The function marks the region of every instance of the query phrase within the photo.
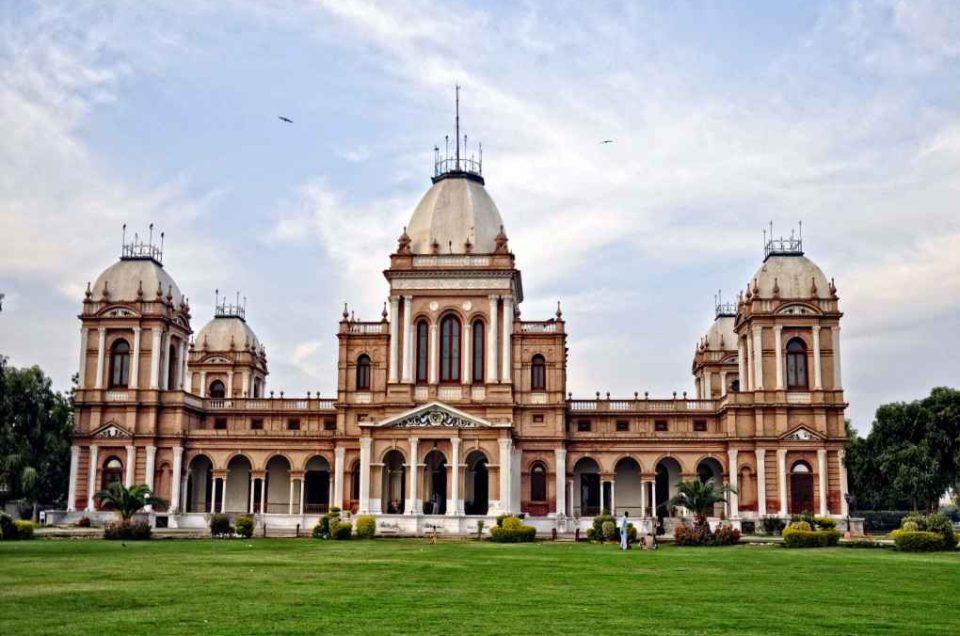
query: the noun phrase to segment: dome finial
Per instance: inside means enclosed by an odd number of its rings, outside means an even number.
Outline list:
[[[495,238],[496,246],[495,253],[500,254],[504,254],[508,253],[508,238],[504,231],[502,223],[499,228],[499,232]]]
[[[345,321],[349,318],[348,305],[345,301],[344,306],[342,314],[342,319]]]
[[[403,226],[403,231],[401,235],[398,240],[398,254],[407,255],[411,253],[410,245],[412,241],[407,233],[407,227]]]
[[[562,320],[562,316],[563,316],[561,308],[561,304],[560,300],[557,300],[557,308],[555,314],[557,320]]]

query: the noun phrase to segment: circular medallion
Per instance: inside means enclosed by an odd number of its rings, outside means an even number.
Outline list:
[[[462,305],[462,309],[469,312],[472,308],[472,303],[469,301],[465,301]]]
[[[436,312],[439,307],[439,305],[436,301],[432,301],[429,305],[430,310],[434,312]]]

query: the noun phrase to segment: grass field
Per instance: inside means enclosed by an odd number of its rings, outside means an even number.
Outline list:
[[[612,546],[563,543],[508,545],[469,542],[432,544],[415,540],[328,542],[299,539],[173,541],[122,544],[95,540],[41,540],[0,544],[0,634],[154,633],[226,634],[314,632],[343,633],[548,633],[843,633],[886,632],[943,634],[960,632],[960,553],[927,555],[843,548],[793,551],[769,545],[706,549],[666,547],[657,552],[619,552]]]

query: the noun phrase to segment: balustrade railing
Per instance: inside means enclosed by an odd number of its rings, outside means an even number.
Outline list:
[[[716,409],[717,401],[706,399],[643,399],[625,400],[607,399],[591,400],[569,399],[567,403],[568,409],[573,412],[666,412],[689,411],[711,411]]]
[[[549,321],[529,321],[520,323],[520,328],[522,333],[556,333],[558,330],[558,322],[551,320]]]
[[[348,332],[352,334],[380,334],[388,332],[388,323],[382,322],[352,322],[348,324]]]
[[[482,255],[441,255],[425,255],[415,256],[413,260],[414,267],[484,267],[489,266],[491,261],[490,256]]]
[[[209,398],[203,400],[203,407],[208,410],[249,410],[272,411],[335,411],[335,400],[322,398]]]

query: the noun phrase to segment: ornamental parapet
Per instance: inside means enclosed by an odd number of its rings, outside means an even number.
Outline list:
[[[335,400],[330,398],[209,398],[203,400],[203,408],[208,411],[258,411],[269,412],[273,411],[280,412],[319,412],[336,413]]]
[[[567,404],[568,410],[572,413],[578,413],[589,414],[638,412],[647,413],[702,412],[715,412],[720,402],[716,400],[700,399],[631,399],[624,400],[608,399],[590,400],[568,399]]]

